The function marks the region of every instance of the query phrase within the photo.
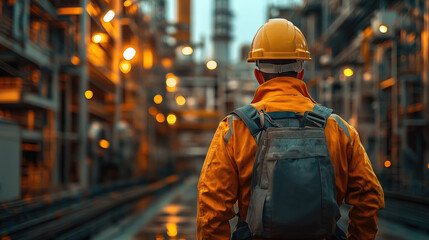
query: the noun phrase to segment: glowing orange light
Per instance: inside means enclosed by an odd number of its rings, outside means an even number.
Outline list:
[[[86,92],[85,90],[85,97],[89,100],[90,98],[91,100],[93,96],[93,92],[91,90],[87,90]]]
[[[177,225],[174,223],[167,223],[166,228],[167,226],[167,234],[169,237],[173,237],[177,236]]]
[[[213,70],[217,68],[217,62],[213,60],[209,60],[211,61],[208,61],[206,65],[209,70]]]
[[[379,27],[379,31],[382,33],[386,33],[388,31],[388,27],[385,25],[380,25]]]
[[[158,96],[157,94],[154,98],[154,102],[157,104],[158,104],[162,103],[163,99],[163,97],[162,96],[158,94]]]
[[[102,38],[99,34],[95,34],[97,35],[94,35],[92,39],[94,43],[97,43],[101,42]]]
[[[171,125],[175,124],[175,123],[177,119],[177,117],[173,114],[169,114],[167,117],[167,121],[169,125]]]
[[[176,76],[172,73],[167,73],[166,76],[166,78],[174,77]]]
[[[125,74],[129,72],[130,72],[131,68],[131,66],[130,62],[126,60],[122,60],[120,63],[120,68],[121,72],[123,72]]]
[[[143,50],[143,65],[144,69],[148,69],[152,68],[153,64],[153,54],[151,49],[147,48]]]
[[[81,7],[66,7],[62,8],[58,8],[57,11],[57,15],[78,15],[82,14],[83,10]]]
[[[110,144],[109,141],[105,140],[106,139],[101,139],[99,142],[99,146],[104,149],[105,149],[109,148]]]
[[[387,160],[387,161],[384,162],[384,166],[387,168],[391,166],[391,162]]]
[[[92,38],[92,40],[95,44],[96,43],[106,42],[107,40],[107,35],[103,33],[99,33],[95,34]]]
[[[167,92],[175,92],[176,90],[176,86],[172,87],[168,87],[168,85],[166,88]]]
[[[123,55],[124,59],[129,60],[130,60],[135,57],[136,53],[136,50],[134,48],[130,47],[128,47],[123,53]]]
[[[169,205],[162,210],[170,215],[175,215],[179,213],[181,208],[179,205],[178,205],[173,204]]]
[[[123,5],[126,7],[128,7],[132,5],[132,1],[131,0],[128,0],[124,1]]]
[[[354,73],[352,69],[348,68],[344,69],[344,75],[348,77],[352,76]]]
[[[428,162],[427,167],[429,170],[429,164]]]
[[[156,116],[156,115],[158,112],[157,108],[153,106],[150,106],[148,112],[149,110],[149,114],[152,114],[150,115]]]
[[[155,116],[157,122],[161,123],[165,122],[165,116],[161,113],[156,114],[156,118]]]
[[[74,56],[71,57],[71,61],[73,65],[79,65],[80,64],[80,60],[79,57],[78,57],[74,55]]]
[[[180,106],[184,105],[186,102],[185,96],[184,98],[182,95],[178,95],[176,98],[176,103]]]
[[[109,10],[104,16],[103,19],[104,23],[105,21],[106,23],[111,21],[115,16],[115,12],[113,10]]]
[[[162,63],[163,67],[167,69],[172,67],[172,60],[168,58],[163,58],[161,61],[161,65]]]

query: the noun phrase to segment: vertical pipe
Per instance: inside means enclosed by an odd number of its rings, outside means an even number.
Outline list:
[[[391,76],[394,82],[392,93],[391,102],[392,100],[392,126],[393,130],[392,135],[392,147],[391,151],[392,163],[396,164],[396,167],[398,163],[397,161],[398,143],[397,145],[398,126],[398,94],[399,84],[397,70],[398,65],[397,64],[397,42],[394,38],[394,40],[392,40],[392,44],[391,59],[392,59],[391,66]],[[401,96],[404,97],[406,96]]]
[[[59,91],[60,93],[59,84],[59,64],[55,55],[52,70],[52,100],[54,104],[54,108],[52,112],[53,117],[52,121],[51,136],[52,156],[53,166],[53,170],[52,175],[53,183],[56,185],[60,183],[59,162],[58,164],[59,156],[58,139],[56,138],[60,135],[58,134],[59,128],[59,110],[60,102]]]
[[[79,141],[78,146],[79,175],[79,182],[81,187],[85,188],[89,186],[88,166],[87,159],[87,146],[88,138],[87,140],[88,120],[88,109],[87,102],[85,98],[85,92],[88,88],[88,80],[87,57],[87,44],[89,41],[89,37],[90,21],[88,13],[84,10],[79,17],[80,32],[79,47],[79,56],[81,64],[79,68],[79,79],[78,102],[79,109],[78,122],[78,137]],[[81,5],[82,9],[86,9],[87,4],[89,0],[81,0]]]
[[[342,111],[347,122],[350,118],[350,112],[349,104],[351,99],[350,96],[350,77],[345,77],[345,79],[342,83],[343,95],[343,102]]]
[[[119,67],[121,58],[122,42],[122,28],[121,19],[115,18],[113,21],[113,26],[116,30],[114,33],[114,47],[112,63],[113,79],[115,83],[115,109],[113,122],[112,143],[112,148],[114,156],[119,157],[119,148],[118,131],[117,127],[121,119],[122,90],[123,87],[122,84],[123,83]],[[113,4],[113,8],[115,12],[119,15],[122,11],[121,7],[122,5],[119,0],[114,0]],[[141,53],[141,49],[135,49]],[[141,57],[139,53],[137,57]]]
[[[353,106],[352,115],[355,119],[355,125],[354,127],[358,128],[359,122],[360,122],[359,115],[360,117],[360,113],[359,109],[361,109],[362,99],[362,70],[363,72],[362,68],[360,69],[356,69],[356,83],[354,91],[351,93],[352,97],[352,101]]]
[[[177,35],[177,40],[180,42],[190,43],[190,34],[191,14],[191,0],[176,0],[177,2],[176,4],[177,18],[179,26],[179,32]]]
[[[380,158],[381,154],[381,135],[380,131],[381,123],[381,118],[380,114],[381,108],[381,104],[379,84],[379,74],[378,67],[379,63],[378,60],[378,56],[381,49],[380,45],[376,45],[376,49],[377,59],[373,59],[372,69],[373,77],[373,93],[375,101],[375,107],[374,111],[375,115],[374,133],[376,141],[375,142],[375,153],[377,164],[373,164],[374,167],[378,170],[380,170],[380,166],[384,165],[380,163],[382,159]]]
[[[70,146],[71,142],[70,138],[72,117],[71,110],[71,101],[72,97],[71,86],[71,79],[70,75],[66,75],[65,84],[65,88],[64,97],[65,101],[64,106],[64,139],[63,137],[64,150],[63,157],[64,155],[63,171],[64,175],[63,178],[63,182],[65,187],[68,188],[70,180],[70,159],[71,153]]]
[[[429,0],[426,0],[424,10],[425,8],[424,15],[424,30],[421,37],[422,41],[422,52],[424,65],[423,69],[423,73],[424,95],[424,103],[426,116],[424,117],[429,120]]]

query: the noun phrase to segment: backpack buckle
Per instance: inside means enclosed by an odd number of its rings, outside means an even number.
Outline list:
[[[309,120],[317,126],[317,127],[324,128],[326,123],[326,119],[321,115],[318,114],[311,111],[307,111],[306,113],[305,111],[304,118],[307,120]]]

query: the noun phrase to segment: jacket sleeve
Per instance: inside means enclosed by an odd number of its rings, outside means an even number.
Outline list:
[[[377,214],[380,209],[384,208],[384,194],[380,184],[373,170],[369,159],[364,148],[361,143],[357,132],[353,127],[349,126],[349,129],[352,142],[348,147],[348,179],[347,192],[345,198],[345,203],[352,205],[352,207],[349,212],[348,239],[356,239],[369,240],[374,239],[378,230],[377,223]]]
[[[230,154],[226,146],[224,139],[229,129],[226,117],[220,124],[214,136],[207,154],[201,173],[198,185],[198,189],[197,240],[206,240],[229,239],[231,234],[230,229],[229,220],[235,216],[233,205],[237,201],[238,181],[237,167]]]

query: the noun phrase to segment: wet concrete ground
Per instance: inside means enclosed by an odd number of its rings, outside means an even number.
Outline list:
[[[110,234],[100,234],[95,240],[107,239],[130,240],[192,240],[196,239],[196,218],[197,214],[196,207],[198,177],[190,177],[181,185],[169,192],[156,199],[149,209],[144,210],[133,218],[129,219],[119,226],[114,230],[107,230],[106,233],[110,231]],[[379,221],[379,232],[376,239],[379,240],[429,240],[429,233],[424,232],[381,218]],[[342,208],[341,211],[343,217],[339,222],[340,227],[345,229],[347,222],[347,208]]]

